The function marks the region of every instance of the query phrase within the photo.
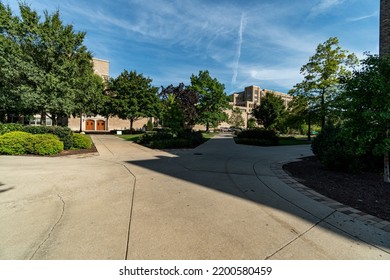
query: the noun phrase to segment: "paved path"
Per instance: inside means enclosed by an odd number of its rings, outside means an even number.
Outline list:
[[[107,135],[93,136],[100,155],[74,156],[62,158],[18,157],[0,156],[0,229],[0,259],[390,259],[390,234],[378,228],[373,227],[303,195],[280,180],[270,168],[275,162],[286,161],[311,154],[309,146],[261,147],[235,145],[230,135],[220,135],[194,150],[156,151]]]

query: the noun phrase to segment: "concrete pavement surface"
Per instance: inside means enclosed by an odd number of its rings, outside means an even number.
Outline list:
[[[275,175],[270,167],[274,163],[311,155],[310,146],[255,147],[235,144],[231,135],[221,134],[195,149],[166,151],[152,150],[110,135],[92,135],[99,154],[48,158],[44,157],[0,156],[0,259],[386,259],[390,259],[390,233],[366,224],[315,201],[288,186]]]

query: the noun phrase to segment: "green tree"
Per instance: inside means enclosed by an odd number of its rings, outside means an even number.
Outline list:
[[[199,71],[198,76],[192,75],[191,78],[191,83],[190,90],[199,93],[199,102],[197,106],[197,110],[199,115],[198,122],[202,124],[206,125],[206,131],[209,131],[210,126],[215,127],[219,125],[223,121],[227,120],[227,116],[224,110],[228,108],[228,101],[225,92],[224,93],[225,88],[223,84],[221,84],[215,77],[214,79],[210,76],[209,71],[205,70],[206,71]]]
[[[271,92],[270,92],[260,99],[260,104],[253,109],[252,114],[256,119],[259,125],[263,125],[265,129],[270,129],[274,128],[280,130],[283,119],[285,115],[286,109],[284,105],[283,99],[279,96],[277,96]]]
[[[14,70],[15,78],[11,83],[7,82],[5,86],[8,95],[12,95],[11,102],[17,102],[10,106],[23,114],[30,113],[42,113],[41,121],[45,120],[47,115],[52,118],[54,126],[59,117],[68,116],[75,110],[75,98],[78,92],[79,81],[84,78],[82,69],[88,62],[91,68],[91,55],[83,44],[85,33],[81,32],[75,32],[72,25],[64,25],[60,17],[59,10],[51,14],[45,11],[43,21],[36,11],[32,10],[29,6],[23,3],[19,4],[20,12],[20,17],[13,16],[10,8],[0,3],[0,30],[1,40],[6,43],[0,47],[0,52],[6,54],[3,58],[2,72],[9,74]],[[21,62],[24,62],[12,69],[10,68]],[[12,49],[10,53],[2,48]]]
[[[235,107],[236,108],[233,108],[231,116],[229,118],[228,122],[235,127],[239,128],[244,126],[245,122],[243,117],[242,116],[242,112],[239,108]]]
[[[350,68],[358,63],[356,56],[340,48],[338,38],[332,37],[322,44],[318,45],[315,54],[309,58],[309,62],[307,64],[303,65],[300,72],[304,75],[304,80],[300,83],[296,84],[289,94],[296,96],[306,96],[308,100],[312,112],[318,112],[321,120],[321,127],[325,127],[326,118],[330,116],[336,105],[336,98],[339,96],[341,87],[340,83],[340,79],[351,74]]]
[[[133,124],[135,120],[145,117],[157,117],[160,113],[160,102],[157,94],[158,88],[151,85],[152,79],[144,77],[143,74],[139,74],[135,71],[129,71],[125,70],[116,78],[111,80],[111,89],[114,100],[113,103],[116,109],[114,113],[123,119],[128,119],[130,122],[130,130],[133,130]]]
[[[164,112],[165,112],[163,118],[164,126],[167,126],[167,119],[172,118],[181,118],[180,125],[182,129],[192,127],[196,122],[198,115],[196,105],[199,99],[197,93],[191,90],[182,83],[177,86],[170,85],[166,88],[162,87],[160,94],[160,97],[163,102]],[[168,113],[166,112],[173,109],[173,104],[176,108],[177,114],[176,116],[172,115],[174,112]]]
[[[345,119],[345,132],[350,142],[354,145],[353,150],[359,155],[370,153],[384,156],[384,182],[390,182],[389,165],[390,139],[389,128],[390,130],[390,56],[383,56],[381,57],[370,55],[362,61],[362,68],[353,72],[352,78],[348,79],[345,85],[345,91],[342,96],[343,104],[343,115]]]
[[[79,79],[77,83],[77,93],[75,97],[75,105],[73,113],[74,116],[80,116],[80,132],[82,129],[82,120],[81,116],[85,115],[89,116],[98,114],[105,115],[107,108],[106,109],[107,103],[104,98],[108,98],[104,94],[105,85],[103,79],[98,75],[94,73],[91,67],[87,66],[84,68],[83,79]]]

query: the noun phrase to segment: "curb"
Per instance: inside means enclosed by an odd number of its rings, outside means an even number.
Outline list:
[[[335,210],[339,212],[349,216],[354,219],[364,222],[366,225],[370,225],[390,233],[390,222],[368,214],[354,208],[345,205],[339,202],[327,197],[304,185],[296,180],[283,170],[283,165],[295,161],[287,161],[283,162],[279,162],[271,164],[271,169],[274,174],[283,182],[289,186],[296,190],[302,194]]]

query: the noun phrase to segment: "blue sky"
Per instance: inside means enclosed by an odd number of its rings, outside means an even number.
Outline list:
[[[225,85],[227,94],[243,90],[244,86],[254,85],[273,90],[286,92],[303,79],[299,70],[314,53],[317,45],[334,36],[339,38],[341,47],[355,53],[359,58],[363,58],[363,52],[379,53],[379,0],[184,0],[51,0],[26,0],[32,8],[40,12],[47,9],[50,13],[58,9],[65,24],[72,24],[76,30],[87,32],[85,43],[95,57],[110,60],[110,75],[115,78],[124,70],[135,70],[153,79],[153,84],[157,86],[184,83],[189,85],[191,74],[198,74],[199,70],[209,70],[212,77],[216,78]],[[4,4],[9,4],[14,12],[18,11],[18,1],[10,0],[1,0]]]

